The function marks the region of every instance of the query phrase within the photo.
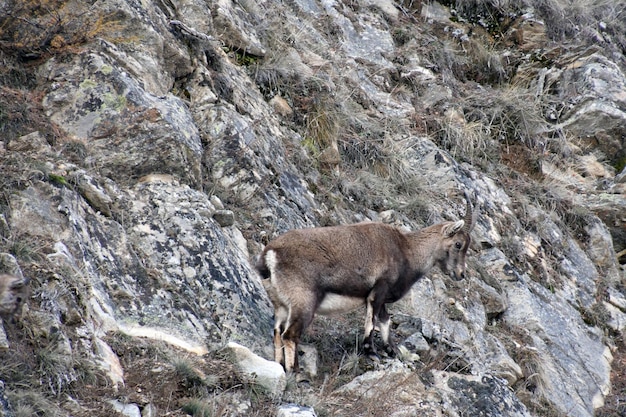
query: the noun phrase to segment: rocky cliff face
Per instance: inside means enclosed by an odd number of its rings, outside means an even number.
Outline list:
[[[626,98],[624,5],[589,2],[572,9],[559,2],[422,2],[297,0],[292,2],[175,0],[167,1],[102,0],[98,1],[48,0],[0,3],[0,113],[2,185],[0,200],[0,272],[21,285],[0,285],[3,308],[0,336],[0,408],[6,416],[183,415],[381,415],[588,416],[621,412],[617,407],[599,409],[611,391],[611,372],[619,379],[625,314],[626,217]],[[394,335],[403,357],[374,363],[355,356],[363,312],[329,320],[319,317],[308,332],[302,356],[311,381],[299,385],[262,357],[271,358],[272,308],[251,264],[266,242],[286,229],[374,220],[412,229],[463,216],[463,190],[476,194],[482,209],[468,258],[468,279],[453,283],[437,270],[416,284],[408,297],[392,306]]]

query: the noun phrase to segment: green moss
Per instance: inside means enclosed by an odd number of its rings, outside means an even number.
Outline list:
[[[98,85],[97,84],[94,80],[89,79],[85,79],[82,83],[81,81],[80,88],[83,89],[87,89],[94,88]]]
[[[71,187],[69,183],[63,176],[54,174],[48,174],[48,180],[50,183],[69,188]]]
[[[114,68],[108,65],[104,65],[100,68],[100,72],[101,72],[106,75],[108,75],[112,73],[113,69]]]
[[[255,56],[247,54],[244,52],[226,47],[222,49],[228,54],[235,59],[237,65],[244,66],[251,66],[256,64],[259,60],[259,58]]]
[[[103,101],[106,108],[118,111],[118,112],[122,110],[126,107],[127,101],[126,97],[122,95],[118,95],[113,93],[107,93],[103,95]]]
[[[304,148],[312,155],[317,155],[321,152],[320,151],[319,147],[314,139],[309,137],[305,137],[301,142]]]

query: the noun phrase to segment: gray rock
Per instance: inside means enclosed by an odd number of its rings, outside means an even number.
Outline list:
[[[157,417],[158,415],[158,411],[156,407],[153,404],[149,403],[144,406],[141,411],[141,417]]]
[[[572,311],[574,307],[566,301],[560,292],[553,293],[529,280],[522,282],[504,284],[511,304],[504,314],[504,321],[526,329],[538,354],[533,356],[537,369],[541,370],[537,378],[545,396],[557,409],[572,416],[592,416],[594,409],[602,404],[602,399],[610,387],[610,369],[611,357],[609,348],[602,343],[602,333],[598,330],[591,329]],[[590,394],[582,397],[575,393],[582,389]],[[541,298],[531,295],[538,294]]]
[[[565,88],[558,90],[564,98],[571,93],[566,86],[574,84],[584,86],[584,90],[578,92],[579,96],[562,118],[563,122],[558,126],[567,128],[574,131],[581,136],[593,135],[599,132],[607,132],[619,127],[623,128],[626,117],[626,98],[623,93],[626,86],[626,77],[619,66],[592,48],[588,52],[577,55],[568,54],[562,59],[571,61],[568,67],[552,75],[551,83],[547,84],[545,88],[549,88],[556,82],[562,83]],[[580,96],[585,97],[581,101]]]
[[[0,380],[0,412],[3,417],[14,417],[15,415],[9,402],[5,392],[5,385],[4,381]]]
[[[513,393],[509,386],[502,380],[487,374],[482,376],[474,376],[462,375],[444,372],[434,372],[435,386],[449,388],[445,395],[444,409],[463,410],[469,415],[530,417],[532,415]]]
[[[108,194],[106,190],[102,187],[90,176],[83,172],[82,172],[74,177],[77,188],[81,195],[93,209],[101,213],[106,216],[111,216],[111,206],[113,202],[112,198]]]
[[[366,410],[373,414],[381,414],[397,417],[416,415],[433,416],[437,415],[435,410],[440,407],[425,399],[427,395],[427,390],[417,374],[397,360],[395,360],[388,364],[384,364],[380,369],[366,372],[336,390],[331,397],[335,401],[327,401],[335,415],[358,415]],[[345,397],[360,399],[356,402],[337,401],[336,399]],[[385,392],[384,401],[381,401],[380,392]]]
[[[244,9],[242,5],[226,1],[217,1],[213,16],[213,20],[216,31],[221,35],[220,38],[229,47],[244,54],[252,55],[258,57],[265,56],[266,50],[260,42],[252,24],[250,20],[262,19],[262,17],[251,11],[250,8]]]
[[[235,221],[235,216],[232,210],[216,210],[214,214],[213,213],[213,218],[217,221],[220,226],[224,227],[228,227],[233,225]]]
[[[0,317],[0,350],[9,349],[10,345],[6,333],[2,319]]]
[[[424,337],[421,333],[415,333],[410,336],[402,342],[409,350],[414,351],[420,353],[427,352],[430,350],[430,346]]]
[[[26,135],[18,137],[17,139],[10,141],[6,148],[10,150],[22,152],[35,150],[36,151],[40,151],[44,150],[49,147],[49,145],[46,140],[41,134],[40,132],[36,131]]]

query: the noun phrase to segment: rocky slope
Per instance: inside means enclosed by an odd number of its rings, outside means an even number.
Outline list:
[[[571,7],[560,1],[488,2],[349,1],[109,0],[27,0],[0,3],[0,129],[1,135],[0,272],[17,277],[0,284],[3,303],[0,339],[0,407],[5,416],[181,416],[185,415],[564,416],[620,415],[619,405],[601,408],[622,373],[622,333],[626,324],[626,170],[626,52],[625,3],[582,1]],[[287,229],[374,220],[412,229],[463,216],[463,191],[477,195],[481,209],[468,262],[468,279],[457,283],[434,271],[392,308],[393,336],[402,347],[403,357],[372,362],[356,355],[362,312],[332,319],[318,318],[308,332],[302,354],[310,382],[298,383],[264,358],[271,358],[272,309],[251,263],[267,241]]]

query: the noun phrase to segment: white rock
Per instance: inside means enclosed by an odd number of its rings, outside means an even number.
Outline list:
[[[0,319],[0,350],[5,350],[9,348],[10,347],[6,333],[4,329],[2,319]]]
[[[281,405],[278,409],[276,416],[279,417],[315,417],[317,416],[313,408],[309,407],[302,406],[295,404],[287,404],[285,405]]]
[[[229,342],[225,349],[229,353],[233,362],[241,373],[253,380],[257,384],[273,394],[279,394],[285,389],[286,383],[286,376],[284,370],[281,365],[275,362],[267,360],[255,354],[245,347],[235,342]]]
[[[99,361],[98,362],[100,366],[106,373],[109,378],[112,382],[115,388],[124,385],[124,375],[123,368],[118,357],[107,343],[99,337],[95,338],[96,347],[96,351],[99,357]]]
[[[114,408],[118,412],[126,416],[131,417],[142,417],[139,407],[135,404],[124,404],[117,400],[110,400],[109,402]]]

